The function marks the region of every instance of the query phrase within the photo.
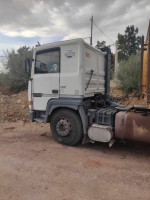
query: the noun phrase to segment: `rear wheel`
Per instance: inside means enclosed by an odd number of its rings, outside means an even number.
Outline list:
[[[69,145],[71,146],[76,144],[81,140],[83,133],[81,120],[78,114],[74,111],[67,109],[61,109],[57,111],[53,114],[53,115],[51,119],[50,125],[51,127],[52,137],[53,135],[54,139],[63,144]]]

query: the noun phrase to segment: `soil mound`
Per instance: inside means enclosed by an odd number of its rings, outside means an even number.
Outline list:
[[[27,93],[27,91],[23,91],[19,93],[15,94],[7,94],[7,95],[2,92],[2,90],[0,90],[0,122],[11,121],[13,122],[18,121],[25,121],[23,122],[29,121],[28,101]]]

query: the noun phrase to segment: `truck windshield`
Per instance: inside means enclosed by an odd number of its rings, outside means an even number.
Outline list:
[[[56,50],[51,50],[47,51],[37,52],[35,60],[35,74],[52,73],[59,73],[60,71],[60,50],[58,49],[54,49]]]

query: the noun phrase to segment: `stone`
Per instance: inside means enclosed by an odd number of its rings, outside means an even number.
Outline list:
[[[19,103],[17,104],[21,103],[21,99],[18,99],[16,103]]]
[[[20,106],[24,109],[25,109],[26,105],[24,105]]]

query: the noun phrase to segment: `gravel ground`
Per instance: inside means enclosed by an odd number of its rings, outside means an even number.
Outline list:
[[[145,144],[131,143],[116,143],[110,150],[107,144],[97,143],[84,145],[82,146],[70,147],[59,144],[52,139],[49,129],[49,125],[45,125],[37,123],[25,123],[20,121],[18,122],[10,122],[0,123],[0,196],[0,200],[67,200],[113,200],[150,200],[150,146]]]

